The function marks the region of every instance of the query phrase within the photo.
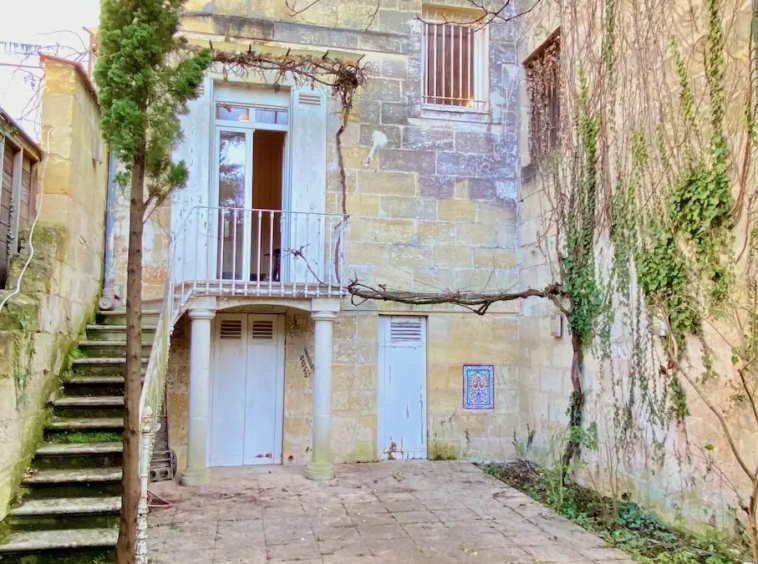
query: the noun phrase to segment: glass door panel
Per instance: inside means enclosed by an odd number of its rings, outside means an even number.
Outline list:
[[[246,211],[250,207],[252,154],[249,132],[244,131],[220,129],[218,140],[218,217],[215,218],[218,226],[217,274],[220,279],[231,280],[244,280],[249,272],[250,212]]]

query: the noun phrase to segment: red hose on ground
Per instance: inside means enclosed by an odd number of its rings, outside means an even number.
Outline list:
[[[148,489],[148,507],[151,509],[168,509],[174,507],[174,503],[162,498],[153,492]]]

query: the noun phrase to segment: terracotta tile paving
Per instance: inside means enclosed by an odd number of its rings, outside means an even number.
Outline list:
[[[287,562],[303,564],[430,564],[435,562],[454,564],[632,564],[627,554],[607,547],[603,540],[587,532],[519,492],[482,473],[480,469],[466,462],[416,462],[338,465],[336,479],[325,484],[304,479],[304,468],[291,466],[269,467],[219,468],[212,471],[212,486],[190,489],[172,482],[153,484],[151,490],[175,503],[173,508],[150,512],[149,547],[152,564],[273,564]]]

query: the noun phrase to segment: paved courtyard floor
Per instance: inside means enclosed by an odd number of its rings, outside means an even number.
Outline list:
[[[151,490],[175,503],[172,509],[154,510],[150,513],[149,546],[152,564],[263,564],[285,562],[305,564],[429,564],[433,563],[502,564],[633,564],[627,554],[607,547],[604,541],[559,516],[527,496],[486,475],[476,466],[460,462],[388,462],[337,466],[337,479],[327,483],[307,481],[302,466],[256,467],[214,469],[211,486],[192,489],[170,482],[152,485]]]

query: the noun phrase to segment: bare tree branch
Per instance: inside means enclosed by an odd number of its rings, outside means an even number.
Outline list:
[[[528,289],[521,292],[483,293],[466,292],[459,290],[453,290],[437,293],[429,293],[387,289],[384,285],[371,286],[360,283],[356,278],[347,285],[347,291],[355,298],[366,300],[388,301],[410,305],[431,305],[448,304],[457,305],[471,310],[480,315],[484,315],[493,303],[513,301],[533,297],[552,299],[561,295],[560,284],[556,283],[551,284],[541,289]]]

